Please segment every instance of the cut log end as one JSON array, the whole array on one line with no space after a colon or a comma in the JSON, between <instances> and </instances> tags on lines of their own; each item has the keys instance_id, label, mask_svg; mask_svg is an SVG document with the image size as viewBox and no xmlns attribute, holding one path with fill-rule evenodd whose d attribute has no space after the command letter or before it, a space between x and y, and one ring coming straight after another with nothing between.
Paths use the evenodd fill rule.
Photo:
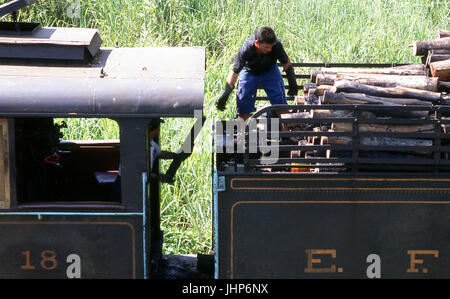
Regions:
<instances>
[{"instance_id":1,"label":"cut log end","mask_svg":"<svg viewBox=\"0 0 450 299\"><path fill-rule=\"evenodd\" d=\"M427 54L422 52L421 53L421 49L419 45L420 42L415 42L412 44L413 52L413 56L423 56Z\"/></svg>"},{"instance_id":2,"label":"cut log end","mask_svg":"<svg viewBox=\"0 0 450 299\"><path fill-rule=\"evenodd\" d=\"M430 68L431 74L433 77L437 77L441 81L446 81L448 80L446 79L450 77L450 59L446 60L440 61L430 63Z\"/></svg>"}]
</instances>

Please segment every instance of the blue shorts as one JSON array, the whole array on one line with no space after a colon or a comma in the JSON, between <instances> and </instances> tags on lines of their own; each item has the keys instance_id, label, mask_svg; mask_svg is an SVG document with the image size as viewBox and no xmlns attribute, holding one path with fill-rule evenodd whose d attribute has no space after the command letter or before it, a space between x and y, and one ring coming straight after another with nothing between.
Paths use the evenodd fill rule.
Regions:
<instances>
[{"instance_id":1,"label":"blue shorts","mask_svg":"<svg viewBox=\"0 0 450 299\"><path fill-rule=\"evenodd\" d=\"M248 114L255 111L255 105L257 89L260 84L263 87L271 104L286 104L287 102L283 78L277 65L275 63L272 68L265 73L259 75L255 75L251 73L244 67L240 73L238 86L236 96L238 114Z\"/></svg>"}]
</instances>

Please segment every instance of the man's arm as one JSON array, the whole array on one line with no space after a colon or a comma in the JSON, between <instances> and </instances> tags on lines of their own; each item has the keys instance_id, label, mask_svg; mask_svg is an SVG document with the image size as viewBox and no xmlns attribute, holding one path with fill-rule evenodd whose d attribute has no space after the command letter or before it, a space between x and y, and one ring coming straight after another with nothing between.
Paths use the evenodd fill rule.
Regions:
<instances>
[{"instance_id":1,"label":"man's arm","mask_svg":"<svg viewBox=\"0 0 450 299\"><path fill-rule=\"evenodd\" d=\"M218 110L222 111L224 110L229 97L234 88L236 82L239 74L235 73L232 69L228 76L227 81L224 92L223 93L216 103L216 106Z\"/></svg>"},{"instance_id":2,"label":"man's arm","mask_svg":"<svg viewBox=\"0 0 450 299\"><path fill-rule=\"evenodd\" d=\"M289 96L296 96L298 92L298 87L297 83L294 69L291 64L289 57L287 63L283 64L283 70L286 72L288 83L289 88L288 93Z\"/></svg>"},{"instance_id":3,"label":"man's arm","mask_svg":"<svg viewBox=\"0 0 450 299\"><path fill-rule=\"evenodd\" d=\"M227 83L234 88L236 82L239 75L238 73L235 73L232 69L229 74L227 79Z\"/></svg>"},{"instance_id":4,"label":"man's arm","mask_svg":"<svg viewBox=\"0 0 450 299\"><path fill-rule=\"evenodd\" d=\"M158 158L163 159L175 159L178 155L179 154L167 151L162 150L159 156L158 157Z\"/></svg>"},{"instance_id":5,"label":"man's arm","mask_svg":"<svg viewBox=\"0 0 450 299\"><path fill-rule=\"evenodd\" d=\"M289 58L288 59L287 63L283 64L282 65L284 71L288 71L286 70L291 66L291 62Z\"/></svg>"}]
</instances>

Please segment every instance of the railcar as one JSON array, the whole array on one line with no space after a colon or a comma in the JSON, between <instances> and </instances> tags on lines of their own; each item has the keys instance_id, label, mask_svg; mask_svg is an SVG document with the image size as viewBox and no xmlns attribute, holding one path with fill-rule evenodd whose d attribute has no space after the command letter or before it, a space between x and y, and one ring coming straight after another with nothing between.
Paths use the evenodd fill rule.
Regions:
<instances>
[{"instance_id":1,"label":"railcar","mask_svg":"<svg viewBox=\"0 0 450 299\"><path fill-rule=\"evenodd\" d=\"M0 237L2 244L0 263L0 278L145 278L153 276L160 270L162 236L159 227L159 170L157 165L150 170L149 143L149 124L155 119L166 117L194 118L197 114L201 125L202 119L205 60L204 47L177 48L103 48L101 38L96 29L43 27L39 24L5 22L0 24L0 122L1 126L0 161ZM119 130L119 138L111 140L61 140L63 125L61 118L86 118L109 119L115 122ZM0 16L9 13L36 1L12 1L0 6ZM173 176L181 160L175 161L168 175ZM193 136L187 137L189 143Z\"/></svg>"},{"instance_id":2,"label":"railcar","mask_svg":"<svg viewBox=\"0 0 450 299\"><path fill-rule=\"evenodd\" d=\"M103 48L101 38L95 29L42 27L38 23L0 22L0 241L0 278L369 278L449 278L450 261L448 237L450 233L449 220L450 163L448 159L450 135L441 129L449 123L450 108L444 105L400 107L385 107L378 105L275 105L258 110L244 127L235 120L212 122L212 253L195 257L163 256L162 251L163 236L160 227L160 188L159 165L151 166L149 151L149 124L164 117L195 118L195 123L181 149L191 153L196 135L204 123L203 110L205 61L205 48ZM62 118L92 118L113 120L119 128L119 138L111 140L61 140ZM409 146L364 144L363 138L421 138L432 143ZM409 132L365 132L360 127L372 124L385 125L426 126L430 130ZM277 110L300 114L313 111L346 111L346 116L309 118L293 117L280 119L272 117ZM387 67L395 64L327 64L295 63L296 70L318 67ZM37 0L14 0L0 6L0 16L11 13ZM311 130L332 123L349 124L347 131ZM322 137L353 140L342 144L321 143ZM166 174L172 178L182 160L174 160ZM280 122L285 125L297 124L300 130L280 131ZM307 144L282 143L290 138L312 140ZM388 111L392 117L362 117ZM428 117L398 117L406 112ZM300 74L297 70L297 79L309 79L310 73Z\"/></svg>"},{"instance_id":3,"label":"railcar","mask_svg":"<svg viewBox=\"0 0 450 299\"><path fill-rule=\"evenodd\" d=\"M215 125L213 186L215 247L215 277L236 279L263 278L443 278L449 278L449 190L449 134L445 129L449 122L450 108L445 105L410 106L348 105L311 103L304 105L276 105L266 107L254 113L245 127L238 122L218 120ZM374 140L404 140L419 139L421 143L409 144L367 143ZM347 130L312 129L337 123L346 124ZM291 111L292 117L279 119L270 117L277 111ZM285 141L292 137L309 142L294 144ZM295 124L296 129L282 131L281 125ZM314 118L301 116L315 111L328 113L316 113ZM386 128L383 132L376 130L368 130L369 127ZM416 129L397 131L392 128L399 127ZM342 142L322 142L333 138ZM338 115L333 111L346 111Z\"/></svg>"}]
</instances>

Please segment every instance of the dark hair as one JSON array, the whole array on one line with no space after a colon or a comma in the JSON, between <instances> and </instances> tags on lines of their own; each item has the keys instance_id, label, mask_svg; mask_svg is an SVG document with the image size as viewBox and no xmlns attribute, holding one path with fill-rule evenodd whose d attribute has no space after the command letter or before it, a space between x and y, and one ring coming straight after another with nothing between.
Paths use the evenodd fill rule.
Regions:
<instances>
[{"instance_id":1,"label":"dark hair","mask_svg":"<svg viewBox=\"0 0 450 299\"><path fill-rule=\"evenodd\" d=\"M165 121L159 118L152 118L152 119L149 124L149 130L152 131L157 128L161 126L159 125L164 122Z\"/></svg>"},{"instance_id":2,"label":"dark hair","mask_svg":"<svg viewBox=\"0 0 450 299\"><path fill-rule=\"evenodd\" d=\"M276 41L276 37L275 33L272 28L266 26L258 29L257 30L255 33L255 39L258 40L259 43L263 43L274 44Z\"/></svg>"}]
</instances>

